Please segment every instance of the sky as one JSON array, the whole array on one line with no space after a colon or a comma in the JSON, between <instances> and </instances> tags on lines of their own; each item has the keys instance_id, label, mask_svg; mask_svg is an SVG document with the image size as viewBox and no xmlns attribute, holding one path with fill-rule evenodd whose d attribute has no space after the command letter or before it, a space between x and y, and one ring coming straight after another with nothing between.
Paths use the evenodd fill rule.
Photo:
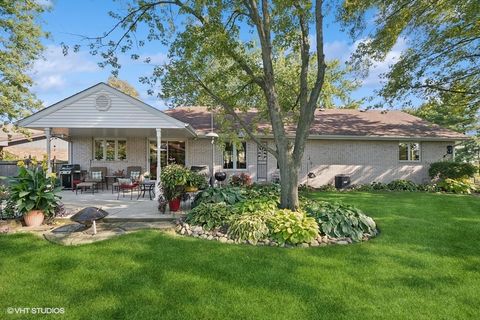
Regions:
<instances>
[{"instance_id":1,"label":"sky","mask_svg":"<svg viewBox=\"0 0 480 320\"><path fill-rule=\"evenodd\" d=\"M126 11L125 5L122 1L92 0L71 1L67 0L38 0L50 7L50 11L43 15L41 23L45 31L50 33L51 37L43 41L46 48L43 58L36 61L31 72L35 84L32 91L43 101L44 106L48 106L95 84L99 82L106 82L112 70L108 68L102 69L97 64L101 59L97 56L92 56L85 47L77 53L70 52L67 56L63 56L61 42L71 46L84 43L81 36L97 37L112 27L116 21L108 15L109 10L121 13ZM122 66L119 72L119 78L127 81L136 88L140 95L140 99L151 105L160 109L166 109L165 102L147 94L149 87L139 82L139 77L150 75L155 64L161 64L167 61L167 48L156 42L148 43L136 51L142 57L152 57L150 64L146 64L140 59L136 61L132 60L126 55L120 55L120 62ZM327 12L324 36L325 40L325 53L327 59L338 59L345 63L356 45L346 34L340 31L340 26L334 20L333 14ZM404 41L399 41L388 55L385 61L375 64L367 78L363 80L361 87L352 94L353 98L358 99L375 95L375 90L381 87L379 75L387 71L389 66L398 58L405 45Z\"/></svg>"}]
</instances>

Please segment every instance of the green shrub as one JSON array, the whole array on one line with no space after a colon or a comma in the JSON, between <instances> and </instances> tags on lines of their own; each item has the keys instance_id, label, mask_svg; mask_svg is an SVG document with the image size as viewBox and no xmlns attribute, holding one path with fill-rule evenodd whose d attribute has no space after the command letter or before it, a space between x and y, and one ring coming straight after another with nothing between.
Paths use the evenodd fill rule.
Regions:
<instances>
[{"instance_id":1,"label":"green shrub","mask_svg":"<svg viewBox=\"0 0 480 320\"><path fill-rule=\"evenodd\" d=\"M415 183L409 180L397 179L399 180L394 180L387 184L387 188L392 191L418 191L418 185Z\"/></svg>"},{"instance_id":2,"label":"green shrub","mask_svg":"<svg viewBox=\"0 0 480 320\"><path fill-rule=\"evenodd\" d=\"M317 188L316 187L316 191L327 192L336 192L337 190L334 185L330 184L325 184L327 185L323 185Z\"/></svg>"},{"instance_id":3,"label":"green shrub","mask_svg":"<svg viewBox=\"0 0 480 320\"><path fill-rule=\"evenodd\" d=\"M301 211L296 212L286 209L278 209L270 218L268 224L269 224L269 228L273 238L275 239L281 244L287 243L294 244L310 242L318 236L318 225L314 219L306 216L305 212Z\"/></svg>"},{"instance_id":4,"label":"green shrub","mask_svg":"<svg viewBox=\"0 0 480 320\"><path fill-rule=\"evenodd\" d=\"M232 208L235 213L240 215L256 213L270 213L278 208L279 203L277 199L273 198L261 197L256 198L252 198L251 200L247 200L236 203Z\"/></svg>"},{"instance_id":5,"label":"green shrub","mask_svg":"<svg viewBox=\"0 0 480 320\"><path fill-rule=\"evenodd\" d=\"M210 230L216 228L224 226L232 214L230 209L224 201L219 203L201 203L190 211L187 216L186 221L193 225L199 225L203 226L206 230Z\"/></svg>"},{"instance_id":6,"label":"green shrub","mask_svg":"<svg viewBox=\"0 0 480 320\"><path fill-rule=\"evenodd\" d=\"M247 214L243 215L237 215L233 217L230 221L230 225L228 229L228 235L232 238L238 240L247 240L255 244L260 240L267 238L269 234L269 229L267 225L267 219L268 214Z\"/></svg>"},{"instance_id":7,"label":"green shrub","mask_svg":"<svg viewBox=\"0 0 480 320\"><path fill-rule=\"evenodd\" d=\"M254 184L244 189L244 193L246 198L250 199L255 198L262 197L278 199L280 196L280 186L279 184L275 184L271 183L273 184Z\"/></svg>"},{"instance_id":8,"label":"green shrub","mask_svg":"<svg viewBox=\"0 0 480 320\"><path fill-rule=\"evenodd\" d=\"M352 206L337 202L310 201L309 203L305 204L305 209L308 215L315 218L318 223L321 233L337 238L340 237L349 237L355 241L362 241L364 234L375 235L376 233L376 225L373 219L364 214L361 210Z\"/></svg>"},{"instance_id":9,"label":"green shrub","mask_svg":"<svg viewBox=\"0 0 480 320\"><path fill-rule=\"evenodd\" d=\"M470 194L471 192L476 190L476 186L467 179L448 179L448 178L444 180L439 182L438 185L441 189L447 192L459 193L464 194Z\"/></svg>"},{"instance_id":10,"label":"green shrub","mask_svg":"<svg viewBox=\"0 0 480 320\"><path fill-rule=\"evenodd\" d=\"M195 198L192 204L193 209L201 203L217 203L224 202L229 205L231 205L246 199L242 192L241 188L235 187L225 187L223 188L209 188L199 193Z\"/></svg>"},{"instance_id":11,"label":"green shrub","mask_svg":"<svg viewBox=\"0 0 480 320\"><path fill-rule=\"evenodd\" d=\"M479 172L479 168L474 165L470 163L457 162L453 161L439 161L431 164L429 170L429 175L431 179L438 178L443 180L446 179L460 179L465 178L472 177Z\"/></svg>"},{"instance_id":12,"label":"green shrub","mask_svg":"<svg viewBox=\"0 0 480 320\"><path fill-rule=\"evenodd\" d=\"M437 192L441 191L440 187L436 184L419 184L418 186L417 184L418 190L418 191L429 192Z\"/></svg>"}]
</instances>

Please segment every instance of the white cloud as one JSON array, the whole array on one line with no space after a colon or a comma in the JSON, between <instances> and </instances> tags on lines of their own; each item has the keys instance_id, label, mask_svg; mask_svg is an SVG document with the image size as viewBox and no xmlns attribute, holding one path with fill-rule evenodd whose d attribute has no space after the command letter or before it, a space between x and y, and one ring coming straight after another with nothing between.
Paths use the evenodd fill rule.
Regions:
<instances>
[{"instance_id":1,"label":"white cloud","mask_svg":"<svg viewBox=\"0 0 480 320\"><path fill-rule=\"evenodd\" d=\"M59 46L50 45L45 49L44 57L38 60L34 63L31 75L35 83L34 88L36 92L41 92L50 90L63 88L66 84L69 77L74 74L83 73L89 73L97 71L101 69L83 52L75 53L71 52L66 56L63 55L62 48Z\"/></svg>"},{"instance_id":2,"label":"white cloud","mask_svg":"<svg viewBox=\"0 0 480 320\"><path fill-rule=\"evenodd\" d=\"M391 66L398 61L402 53L407 47L406 43L406 39L400 37L399 39L390 52L388 53L383 61L375 62L372 66L368 75L363 81L363 85L371 87L373 86L377 86L381 84L381 80L380 76L385 73L388 72Z\"/></svg>"},{"instance_id":3,"label":"white cloud","mask_svg":"<svg viewBox=\"0 0 480 320\"><path fill-rule=\"evenodd\" d=\"M350 47L346 41L335 41L333 42L326 42L324 46L324 50L325 56L327 60L337 59L343 62L347 60L352 52L352 47Z\"/></svg>"}]
</instances>

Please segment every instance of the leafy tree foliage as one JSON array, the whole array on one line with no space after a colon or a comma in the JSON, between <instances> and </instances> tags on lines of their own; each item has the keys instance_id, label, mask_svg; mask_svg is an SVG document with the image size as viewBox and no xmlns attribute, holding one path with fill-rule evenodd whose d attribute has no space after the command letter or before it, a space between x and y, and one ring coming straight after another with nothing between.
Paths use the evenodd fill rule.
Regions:
<instances>
[{"instance_id":1,"label":"leafy tree foliage","mask_svg":"<svg viewBox=\"0 0 480 320\"><path fill-rule=\"evenodd\" d=\"M385 76L386 83L379 93L390 103L403 103L412 105L413 98L421 98L436 106L443 102L447 108L461 104L465 110L474 111L480 104L480 32L479 24L480 10L480 2L476 0L462 0L440 1L420 0L353 0L344 2L339 16L354 38L364 37L353 58L357 68L368 66L374 61L382 61L398 40L406 41L408 47ZM373 31L365 35L366 29ZM369 23L373 14L374 21Z\"/></svg>"},{"instance_id":2,"label":"leafy tree foliage","mask_svg":"<svg viewBox=\"0 0 480 320\"><path fill-rule=\"evenodd\" d=\"M171 1L135 0L129 5L127 14L111 12L111 16L118 19L118 23L100 37L89 40L91 53L102 55L101 67L109 65L116 69L120 67L117 52L125 53L146 43L138 39L137 30L147 30L147 39L169 47L169 62L157 67L152 76L141 79L160 91L160 97L169 99L172 104L200 104L215 108L215 114L225 123L234 123L238 134L241 130L246 137L262 146L276 157L279 165L281 178L281 207L298 210L298 174L314 112L320 102L331 108L336 101L343 101L346 106L355 106L355 102L349 100L347 92L357 84L342 79L345 72L336 61L326 63L323 50L323 25L324 5L323 1L214 0L210 1L176 0ZM264 145L256 134L256 122L266 119L271 125L275 143L274 148ZM257 118L252 121L245 121L244 114L255 107L259 112ZM287 127L295 127L295 139L287 135ZM132 59L140 59L139 55L133 52ZM117 37L119 28L124 31ZM73 50L79 50L78 44Z\"/></svg>"},{"instance_id":3,"label":"leafy tree foliage","mask_svg":"<svg viewBox=\"0 0 480 320\"><path fill-rule=\"evenodd\" d=\"M137 90L130 84L126 81L125 81L111 75L108 79L107 84L121 91L126 94L131 96L135 98L139 98L139 94Z\"/></svg>"},{"instance_id":4,"label":"leafy tree foliage","mask_svg":"<svg viewBox=\"0 0 480 320\"><path fill-rule=\"evenodd\" d=\"M32 110L42 107L35 95L29 91L33 83L32 78L26 73L32 66L33 61L39 58L44 48L40 41L42 37L48 36L41 28L36 21L39 16L46 9L39 1L29 0L18 1L0 0L0 98L1 112L0 116L3 123L1 126L2 130L7 131L7 124L15 120L28 115Z\"/></svg>"}]
</instances>

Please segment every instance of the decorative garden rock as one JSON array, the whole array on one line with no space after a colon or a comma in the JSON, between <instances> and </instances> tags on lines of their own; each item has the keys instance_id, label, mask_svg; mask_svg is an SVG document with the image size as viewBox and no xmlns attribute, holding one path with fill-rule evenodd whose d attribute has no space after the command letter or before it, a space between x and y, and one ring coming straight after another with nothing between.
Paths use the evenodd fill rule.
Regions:
<instances>
[{"instance_id":1,"label":"decorative garden rock","mask_svg":"<svg viewBox=\"0 0 480 320\"><path fill-rule=\"evenodd\" d=\"M301 243L296 245L286 244L281 244L273 239L263 239L257 242L249 241L242 241L237 239L233 239L229 237L225 230L207 230L198 225L191 225L181 220L177 220L175 230L179 234L185 236L189 236L214 241L219 241L220 243L233 244L246 244L258 246L266 246L290 248L294 248L299 247L303 248L312 247L323 247L329 245L347 245L353 243L352 239L347 237L338 238L334 238L327 235L320 235L309 243ZM369 240L372 236L367 234L363 236L363 241Z\"/></svg>"}]
</instances>

